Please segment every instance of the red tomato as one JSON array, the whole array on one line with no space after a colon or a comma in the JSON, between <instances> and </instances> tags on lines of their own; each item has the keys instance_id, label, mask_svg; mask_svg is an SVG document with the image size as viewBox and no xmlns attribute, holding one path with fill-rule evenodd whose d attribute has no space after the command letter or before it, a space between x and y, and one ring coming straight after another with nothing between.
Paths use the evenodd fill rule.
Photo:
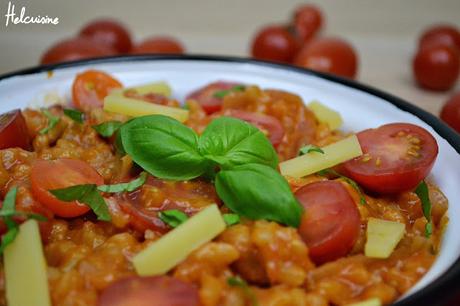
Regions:
<instances>
[{"instance_id":1,"label":"red tomato","mask_svg":"<svg viewBox=\"0 0 460 306\"><path fill-rule=\"evenodd\" d=\"M428 89L441 91L450 89L455 83L458 78L460 67L460 55L458 50L453 47L442 45L432 45L419 49L413 61L413 73L417 82L420 86Z\"/></svg>"},{"instance_id":2,"label":"red tomato","mask_svg":"<svg viewBox=\"0 0 460 306\"><path fill-rule=\"evenodd\" d=\"M271 25L263 28L257 32L252 45L252 56L257 59L279 62L290 63L297 52L300 46L299 41L289 32L285 26Z\"/></svg>"},{"instance_id":3,"label":"red tomato","mask_svg":"<svg viewBox=\"0 0 460 306\"><path fill-rule=\"evenodd\" d=\"M103 99L109 94L111 90L122 87L122 84L108 74L101 71L93 70L88 70L77 75L72 86L72 92L73 104L78 108L82 110L89 110L93 108L102 107L103 105Z\"/></svg>"},{"instance_id":4,"label":"red tomato","mask_svg":"<svg viewBox=\"0 0 460 306\"><path fill-rule=\"evenodd\" d=\"M334 74L342 77L355 78L357 73L358 63L356 52L352 45L342 39L336 38L320 38L309 43L304 46L297 55L293 63L298 66L322 72Z\"/></svg>"},{"instance_id":5,"label":"red tomato","mask_svg":"<svg viewBox=\"0 0 460 306\"><path fill-rule=\"evenodd\" d=\"M17 109L0 115L0 149L4 149L18 147L27 150L31 149L31 142L25 120L20 110Z\"/></svg>"},{"instance_id":6,"label":"red tomato","mask_svg":"<svg viewBox=\"0 0 460 306\"><path fill-rule=\"evenodd\" d=\"M300 39L304 42L308 41L316 35L320 30L322 26L323 22L323 16L321 11L316 5L307 4L299 7L295 10L294 17L294 26L296 33Z\"/></svg>"},{"instance_id":7,"label":"red tomato","mask_svg":"<svg viewBox=\"0 0 460 306\"><path fill-rule=\"evenodd\" d=\"M275 147L280 144L284 136L284 129L278 119L272 116L264 114L252 112L248 112L240 110L233 110L229 109L224 112L224 115L234 117L245 121L252 124L262 131L268 137L271 142Z\"/></svg>"},{"instance_id":8,"label":"red tomato","mask_svg":"<svg viewBox=\"0 0 460 306\"><path fill-rule=\"evenodd\" d=\"M185 100L195 100L202 106L205 111L209 114L216 112L220 110L222 106L223 98L215 94L222 91L230 90L235 87L241 85L241 84L234 82L217 81L209 84L194 91L187 96Z\"/></svg>"},{"instance_id":9,"label":"red tomato","mask_svg":"<svg viewBox=\"0 0 460 306\"><path fill-rule=\"evenodd\" d=\"M195 286L170 276L160 276L146 277L132 276L117 281L105 289L100 296L98 302L98 306L188 306L199 306L199 301L198 291Z\"/></svg>"},{"instance_id":10,"label":"red tomato","mask_svg":"<svg viewBox=\"0 0 460 306\"><path fill-rule=\"evenodd\" d=\"M171 37L154 37L147 39L132 48L131 52L135 54L184 54L185 49L181 43L175 39Z\"/></svg>"},{"instance_id":11,"label":"red tomato","mask_svg":"<svg viewBox=\"0 0 460 306\"><path fill-rule=\"evenodd\" d=\"M340 182L334 181L322 181L306 185L295 192L295 196L305 208L305 212L302 217L299 233L308 246L309 250L309 254L313 261L319 264L334 260L347 255L353 247L358 237L361 223L359 212L353 200L345 187Z\"/></svg>"},{"instance_id":12,"label":"red tomato","mask_svg":"<svg viewBox=\"0 0 460 306\"><path fill-rule=\"evenodd\" d=\"M440 118L450 126L458 132L460 133L460 92L450 98L443 107L440 114Z\"/></svg>"},{"instance_id":13,"label":"red tomato","mask_svg":"<svg viewBox=\"0 0 460 306\"><path fill-rule=\"evenodd\" d=\"M435 45L444 45L454 47L460 50L460 32L455 26L446 24L442 24L438 25L435 25L429 28L424 32L420 38L419 43L419 47L420 49L427 46Z\"/></svg>"},{"instance_id":14,"label":"red tomato","mask_svg":"<svg viewBox=\"0 0 460 306\"><path fill-rule=\"evenodd\" d=\"M130 34L128 30L124 25L119 22L115 20L109 19L99 19L91 22L85 25L79 32L79 36L87 37L92 39L97 42L105 45L115 50L120 53L126 53L131 50L132 44Z\"/></svg>"},{"instance_id":15,"label":"red tomato","mask_svg":"<svg viewBox=\"0 0 460 306\"><path fill-rule=\"evenodd\" d=\"M32 194L39 202L51 210L52 212L61 217L76 217L84 214L90 210L88 206L77 201L71 202L67 202L59 200L48 190L65 188L76 185L87 184L95 184L100 185L104 183L103 178L87 163L83 161L70 159L58 159L56 160L37 160L32 165L30 177Z\"/></svg>"},{"instance_id":16,"label":"red tomato","mask_svg":"<svg viewBox=\"0 0 460 306\"><path fill-rule=\"evenodd\" d=\"M63 40L55 44L46 51L42 56L40 62L42 64L51 64L69 61L101 57L115 55L116 53L113 49L105 45L99 44L88 38L80 37Z\"/></svg>"},{"instance_id":17,"label":"red tomato","mask_svg":"<svg viewBox=\"0 0 460 306\"><path fill-rule=\"evenodd\" d=\"M430 133L421 127L407 123L394 123L387 124L375 129L367 129L357 134L364 155L347 162L343 164L343 168L349 177L353 179L368 190L383 194L391 194L406 191L416 187L418 183L426 177L432 168L438 153L438 146L436 141Z\"/></svg>"}]
</instances>

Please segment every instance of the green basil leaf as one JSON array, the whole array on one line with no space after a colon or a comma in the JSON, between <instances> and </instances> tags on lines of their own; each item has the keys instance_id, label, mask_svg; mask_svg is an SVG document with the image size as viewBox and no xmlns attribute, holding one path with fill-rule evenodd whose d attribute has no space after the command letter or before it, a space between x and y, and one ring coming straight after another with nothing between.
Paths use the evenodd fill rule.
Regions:
<instances>
[{"instance_id":1,"label":"green basil leaf","mask_svg":"<svg viewBox=\"0 0 460 306\"><path fill-rule=\"evenodd\" d=\"M211 160L217 163L223 168L230 168L236 165L252 163L264 164L273 168L276 168L278 164L278 157L276 152L272 145L265 135L258 129L252 125L244 121L235 118L227 117L220 117L212 121L205 129L199 140L199 149L202 155Z\"/></svg>"},{"instance_id":2,"label":"green basil leaf","mask_svg":"<svg viewBox=\"0 0 460 306\"><path fill-rule=\"evenodd\" d=\"M17 191L17 187L15 186L9 190L5 196L2 207L0 211L6 215L2 217L8 229L8 230L2 237L0 248L0 254L2 254L7 245L13 242L19 231L19 227L17 223L12 219L12 216L8 216L8 214L15 214L15 206Z\"/></svg>"},{"instance_id":3,"label":"green basil leaf","mask_svg":"<svg viewBox=\"0 0 460 306\"><path fill-rule=\"evenodd\" d=\"M366 199L361 189L357 183L353 180L347 177L342 175L336 171L331 169L325 169L320 171L316 174L323 176L332 175L339 178L343 180L347 183L354 189L355 189L358 194L360 197L360 204L362 205L366 205L367 203Z\"/></svg>"},{"instance_id":4,"label":"green basil leaf","mask_svg":"<svg viewBox=\"0 0 460 306\"><path fill-rule=\"evenodd\" d=\"M100 123L102 124L92 126L94 130L95 130L103 137L110 137L121 127L123 123L119 121L107 121L107 122Z\"/></svg>"},{"instance_id":5,"label":"green basil leaf","mask_svg":"<svg viewBox=\"0 0 460 306\"><path fill-rule=\"evenodd\" d=\"M155 176L163 179L180 180L187 180L195 178L201 175L208 169L209 163L198 151L198 137L194 131L176 120L162 115L151 115L133 119L123 125L120 129L122 145L127 154L129 154L135 162L145 170Z\"/></svg>"},{"instance_id":6,"label":"green basil leaf","mask_svg":"<svg viewBox=\"0 0 460 306\"><path fill-rule=\"evenodd\" d=\"M50 111L45 109L43 109L42 112L48 119L48 126L44 128L39 131L40 134L46 134L52 129L56 126L60 119L59 117L52 115Z\"/></svg>"},{"instance_id":7,"label":"green basil leaf","mask_svg":"<svg viewBox=\"0 0 460 306\"><path fill-rule=\"evenodd\" d=\"M82 185L77 185L65 188L59 189L49 190L52 194L60 200L68 202L73 201L78 201L85 204L89 206L96 215L98 220L105 221L110 221L111 217L104 199L99 193L95 184L86 184Z\"/></svg>"},{"instance_id":8,"label":"green basil leaf","mask_svg":"<svg viewBox=\"0 0 460 306\"><path fill-rule=\"evenodd\" d=\"M265 219L274 221L294 227L299 227L303 209L293 194L286 180L275 170L267 166L258 164L239 165L229 170L222 170L217 174L215 184L218 195L231 210L239 215L252 219Z\"/></svg>"},{"instance_id":9,"label":"green basil leaf","mask_svg":"<svg viewBox=\"0 0 460 306\"><path fill-rule=\"evenodd\" d=\"M215 98L219 98L221 99L225 97L227 95L232 92L244 91L245 90L245 86L243 85L237 85L228 90L223 90L215 92L213 95Z\"/></svg>"},{"instance_id":10,"label":"green basil leaf","mask_svg":"<svg viewBox=\"0 0 460 306\"><path fill-rule=\"evenodd\" d=\"M185 213L179 210L173 209L175 210L169 210L161 211L158 215L161 220L165 223L174 228L178 226L182 223L186 221L188 217Z\"/></svg>"},{"instance_id":11,"label":"green basil leaf","mask_svg":"<svg viewBox=\"0 0 460 306\"><path fill-rule=\"evenodd\" d=\"M7 246L13 242L19 232L19 227L15 222L16 226L9 228L7 232L2 236L0 247L0 254L2 254Z\"/></svg>"},{"instance_id":12,"label":"green basil leaf","mask_svg":"<svg viewBox=\"0 0 460 306\"><path fill-rule=\"evenodd\" d=\"M71 109L67 108L68 109L64 109L63 111L66 116L70 118L74 121L78 123L82 124L84 120L83 117L84 116L83 112L80 111L75 109Z\"/></svg>"},{"instance_id":13,"label":"green basil leaf","mask_svg":"<svg viewBox=\"0 0 460 306\"><path fill-rule=\"evenodd\" d=\"M224 221L227 225L227 226L231 226L240 223L240 219L239 215L235 214L223 214L222 217Z\"/></svg>"},{"instance_id":14,"label":"green basil leaf","mask_svg":"<svg viewBox=\"0 0 460 306\"><path fill-rule=\"evenodd\" d=\"M110 193L127 192L131 192L137 189L142 186L145 182L147 178L147 174L146 172L142 172L139 176L139 177L129 182L109 185L101 185L97 187L98 190L103 192Z\"/></svg>"},{"instance_id":15,"label":"green basil leaf","mask_svg":"<svg viewBox=\"0 0 460 306\"><path fill-rule=\"evenodd\" d=\"M312 145L304 145L299 151L299 156L304 155L311 152L317 152L323 154L324 154L324 151L319 147Z\"/></svg>"},{"instance_id":16,"label":"green basil leaf","mask_svg":"<svg viewBox=\"0 0 460 306\"><path fill-rule=\"evenodd\" d=\"M421 201L423 213L426 219L427 219L427 223L425 229L425 233L426 237L430 237L431 236L433 227L431 214L432 206L429 196L429 191L428 186L425 181L421 181L417 187L416 186L415 192Z\"/></svg>"},{"instance_id":17,"label":"green basil leaf","mask_svg":"<svg viewBox=\"0 0 460 306\"><path fill-rule=\"evenodd\" d=\"M227 278L227 283L229 286L236 287L240 287L243 291L245 294L251 301L252 306L257 306L259 305L256 297L254 293L251 289L248 284L245 280L238 276L234 276L236 277L231 277Z\"/></svg>"},{"instance_id":18,"label":"green basil leaf","mask_svg":"<svg viewBox=\"0 0 460 306\"><path fill-rule=\"evenodd\" d=\"M28 219L34 219L38 221L47 221L48 219L44 216L39 214L22 211L2 211L4 210L0 211L0 217L24 217Z\"/></svg>"}]
</instances>

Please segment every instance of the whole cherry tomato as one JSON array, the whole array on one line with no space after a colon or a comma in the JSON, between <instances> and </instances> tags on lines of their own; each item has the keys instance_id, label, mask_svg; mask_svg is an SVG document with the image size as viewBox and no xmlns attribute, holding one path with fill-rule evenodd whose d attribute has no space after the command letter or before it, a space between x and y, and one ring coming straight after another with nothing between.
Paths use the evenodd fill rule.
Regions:
<instances>
[{"instance_id":1,"label":"whole cherry tomato","mask_svg":"<svg viewBox=\"0 0 460 306\"><path fill-rule=\"evenodd\" d=\"M458 77L460 69L460 55L458 50L453 47L445 45L432 45L419 49L413 60L413 73L417 82L421 87L433 90L441 91L450 89L455 83Z\"/></svg>"},{"instance_id":2,"label":"whole cherry tomato","mask_svg":"<svg viewBox=\"0 0 460 306\"><path fill-rule=\"evenodd\" d=\"M355 50L351 44L339 38L320 38L305 45L297 55L293 63L298 66L322 72L331 73L343 77L352 78L356 77L358 66L358 59Z\"/></svg>"},{"instance_id":3,"label":"whole cherry tomato","mask_svg":"<svg viewBox=\"0 0 460 306\"><path fill-rule=\"evenodd\" d=\"M294 17L294 28L299 38L304 42L308 41L316 35L320 31L323 24L323 15L320 9L316 5L307 4L299 7L295 10Z\"/></svg>"},{"instance_id":4,"label":"whole cherry tomato","mask_svg":"<svg viewBox=\"0 0 460 306\"><path fill-rule=\"evenodd\" d=\"M297 52L300 46L299 41L290 33L286 27L278 25L272 25L262 28L256 35L252 44L252 56L257 59L279 62L290 63Z\"/></svg>"},{"instance_id":5,"label":"whole cherry tomato","mask_svg":"<svg viewBox=\"0 0 460 306\"><path fill-rule=\"evenodd\" d=\"M371 191L382 194L394 194L409 190L416 187L428 174L433 166L438 153L438 146L434 137L426 130L421 127L407 123L394 123L381 126L377 128L364 130L357 134L358 139L364 154L343 164L344 173L362 186Z\"/></svg>"},{"instance_id":6,"label":"whole cherry tomato","mask_svg":"<svg viewBox=\"0 0 460 306\"><path fill-rule=\"evenodd\" d=\"M419 48L421 48L432 45L437 44L445 45L454 47L460 50L460 32L455 26L447 24L438 24L440 25L435 25L429 28L424 32L420 38L419 43Z\"/></svg>"},{"instance_id":7,"label":"whole cherry tomato","mask_svg":"<svg viewBox=\"0 0 460 306\"><path fill-rule=\"evenodd\" d=\"M183 54L185 49L181 43L177 40L171 37L165 37L167 36L161 37L153 37L145 40L139 44L133 47L132 53L137 54Z\"/></svg>"},{"instance_id":8,"label":"whole cherry tomato","mask_svg":"<svg viewBox=\"0 0 460 306\"><path fill-rule=\"evenodd\" d=\"M50 47L42 56L40 62L42 64L52 64L61 62L92 58L108 56L117 54L115 53L117 52L110 47L96 42L91 39L83 37L78 37L64 40L57 43Z\"/></svg>"},{"instance_id":9,"label":"whole cherry tomato","mask_svg":"<svg viewBox=\"0 0 460 306\"><path fill-rule=\"evenodd\" d=\"M125 53L129 52L132 46L131 38L130 34L128 30L124 25L117 21L112 19L99 19L91 22L87 24L80 30L79 35L80 36L88 37L99 43L104 44L115 50L120 53Z\"/></svg>"},{"instance_id":10,"label":"whole cherry tomato","mask_svg":"<svg viewBox=\"0 0 460 306\"><path fill-rule=\"evenodd\" d=\"M460 133L460 92L458 92L447 101L444 105L442 109L440 114L440 118L450 126L458 132Z\"/></svg>"}]
</instances>

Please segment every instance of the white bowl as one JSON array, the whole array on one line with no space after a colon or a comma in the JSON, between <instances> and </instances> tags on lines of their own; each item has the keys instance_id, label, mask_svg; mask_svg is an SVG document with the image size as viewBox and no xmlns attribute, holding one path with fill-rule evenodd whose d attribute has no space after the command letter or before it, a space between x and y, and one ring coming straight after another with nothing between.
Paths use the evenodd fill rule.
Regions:
<instances>
[{"instance_id":1,"label":"white bowl","mask_svg":"<svg viewBox=\"0 0 460 306\"><path fill-rule=\"evenodd\" d=\"M170 84L176 97L181 101L191 90L215 80L230 80L290 91L299 95L306 101L317 100L340 112L344 119L344 130L357 131L393 122L410 122L424 127L434 135L439 144L439 155L430 176L446 195L450 203L449 212L450 222L445 233L440 254L430 270L407 294L393 305L438 305L443 298L456 291L457 283L460 279L460 240L457 235L460 231L460 199L459 187L460 183L460 137L432 115L400 99L377 90L351 81L298 68L244 59L232 58L192 56L185 57L137 56L130 56L74 62L58 65L38 67L0 76L0 113L16 108L24 108L28 106L43 106L60 96L70 100L70 88L76 74L89 68L99 69L111 73L126 86L143 84L149 82L163 80Z\"/></svg>"}]
</instances>

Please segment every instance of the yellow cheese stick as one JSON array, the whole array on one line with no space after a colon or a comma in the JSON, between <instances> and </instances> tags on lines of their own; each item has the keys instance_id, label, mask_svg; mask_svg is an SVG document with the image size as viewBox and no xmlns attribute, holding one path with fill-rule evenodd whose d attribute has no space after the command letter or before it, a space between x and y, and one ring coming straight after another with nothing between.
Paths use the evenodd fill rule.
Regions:
<instances>
[{"instance_id":1,"label":"yellow cheese stick","mask_svg":"<svg viewBox=\"0 0 460 306\"><path fill-rule=\"evenodd\" d=\"M44 256L38 224L36 220L28 220L20 226L19 232L15 239L11 244L7 246L4 252L4 262L6 289L6 297L8 306L24 306L28 305L39 306L50 306L51 304L49 293L47 276L46 263Z\"/></svg>"},{"instance_id":2,"label":"yellow cheese stick","mask_svg":"<svg viewBox=\"0 0 460 306\"><path fill-rule=\"evenodd\" d=\"M214 204L207 207L177 227L166 234L158 240L149 245L148 247L136 255L133 259L133 264L137 273L143 276L161 275L167 272L185 259L190 253L215 237L225 230L226 225L216 204Z\"/></svg>"},{"instance_id":3,"label":"yellow cheese stick","mask_svg":"<svg viewBox=\"0 0 460 306\"><path fill-rule=\"evenodd\" d=\"M118 94L124 92L128 90L133 90L137 93L141 95L147 94L150 93L154 93L163 95L167 97L171 96L171 89L169 85L165 82L161 81L162 82L156 82L138 86L119 89L115 89L111 91L111 94L116 93Z\"/></svg>"},{"instance_id":4,"label":"yellow cheese stick","mask_svg":"<svg viewBox=\"0 0 460 306\"><path fill-rule=\"evenodd\" d=\"M333 110L319 102L315 101L314 101L310 103L306 106L313 112L317 118L319 122L326 123L328 124L331 130L339 129L343 122L341 115L338 112Z\"/></svg>"},{"instance_id":5,"label":"yellow cheese stick","mask_svg":"<svg viewBox=\"0 0 460 306\"><path fill-rule=\"evenodd\" d=\"M322 148L324 154L317 152L311 152L283 162L279 164L281 174L285 176L289 176L298 178L315 173L321 170L329 168L359 156L363 154L358 140L355 134L349 137L329 145Z\"/></svg>"},{"instance_id":6,"label":"yellow cheese stick","mask_svg":"<svg viewBox=\"0 0 460 306\"><path fill-rule=\"evenodd\" d=\"M369 218L368 222L367 231L367 241L365 245L365 256L375 258L388 258L394 250L397 245L403 237L405 233L405 225L401 223L397 222L373 218Z\"/></svg>"},{"instance_id":7,"label":"yellow cheese stick","mask_svg":"<svg viewBox=\"0 0 460 306\"><path fill-rule=\"evenodd\" d=\"M360 302L347 305L348 306L382 306L381 300L377 298L374 298L370 299Z\"/></svg>"},{"instance_id":8,"label":"yellow cheese stick","mask_svg":"<svg viewBox=\"0 0 460 306\"><path fill-rule=\"evenodd\" d=\"M118 92L119 93L113 93L105 97L104 102L104 109L105 111L117 113L126 115L136 117L155 114L163 115L171 117L181 122L188 120L189 111L185 109L160 105L132 98L128 98L124 96Z\"/></svg>"}]
</instances>

